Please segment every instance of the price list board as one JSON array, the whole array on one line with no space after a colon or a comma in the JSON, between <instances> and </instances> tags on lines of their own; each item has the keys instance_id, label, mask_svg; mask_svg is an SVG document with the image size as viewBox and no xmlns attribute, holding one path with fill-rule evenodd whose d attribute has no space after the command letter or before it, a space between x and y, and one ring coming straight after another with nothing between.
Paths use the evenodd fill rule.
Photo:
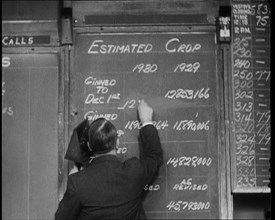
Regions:
<instances>
[{"instance_id":1,"label":"price list board","mask_svg":"<svg viewBox=\"0 0 275 220\"><path fill-rule=\"evenodd\" d=\"M270 192L269 183L270 174L269 170L270 166L270 150L271 144L270 127L271 129L270 120L271 115L270 104L270 79L271 75L270 64L270 9L268 3L264 1L233 1L232 8L232 18L233 22L232 29L233 33L232 52L232 64L231 89L232 93L231 102L231 121L233 126L231 128L231 137L232 145L231 152L232 182L233 192Z\"/></svg>"},{"instance_id":2,"label":"price list board","mask_svg":"<svg viewBox=\"0 0 275 220\"><path fill-rule=\"evenodd\" d=\"M102 34L90 33L76 33L73 51L73 70L70 76L70 119L69 127L70 133L85 117L92 121L99 117L105 117L117 127L120 144L117 152L122 161L134 156L139 157L139 144L138 139L140 124L137 118L137 107L139 99L145 99L154 109L154 123L159 133L164 154L164 163L155 182L144 187L144 208L148 218L167 219L177 218L200 219L219 219L220 204L219 199L219 145L217 136L218 112L218 83L217 74L215 32L186 32L148 33L106 33Z\"/></svg>"}]
</instances>

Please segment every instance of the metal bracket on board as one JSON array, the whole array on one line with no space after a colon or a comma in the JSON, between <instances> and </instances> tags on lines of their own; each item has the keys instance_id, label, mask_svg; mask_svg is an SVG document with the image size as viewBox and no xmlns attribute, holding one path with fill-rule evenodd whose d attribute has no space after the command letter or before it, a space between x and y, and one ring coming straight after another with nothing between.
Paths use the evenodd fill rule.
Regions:
<instances>
[{"instance_id":1,"label":"metal bracket on board","mask_svg":"<svg viewBox=\"0 0 275 220\"><path fill-rule=\"evenodd\" d=\"M61 11L61 44L64 45L72 45L72 8L62 8Z\"/></svg>"}]
</instances>

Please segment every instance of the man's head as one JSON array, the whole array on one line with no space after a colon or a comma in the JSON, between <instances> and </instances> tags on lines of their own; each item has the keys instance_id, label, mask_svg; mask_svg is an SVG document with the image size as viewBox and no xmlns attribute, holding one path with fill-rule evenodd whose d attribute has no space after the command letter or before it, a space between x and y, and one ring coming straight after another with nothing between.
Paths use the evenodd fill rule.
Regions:
<instances>
[{"instance_id":1,"label":"man's head","mask_svg":"<svg viewBox=\"0 0 275 220\"><path fill-rule=\"evenodd\" d=\"M94 121L93 121L89 127L88 136L88 143L89 147L93 154L101 154L109 152L114 149L116 148L117 142L117 131L114 125L109 121L103 118L99 118Z\"/></svg>"}]
</instances>

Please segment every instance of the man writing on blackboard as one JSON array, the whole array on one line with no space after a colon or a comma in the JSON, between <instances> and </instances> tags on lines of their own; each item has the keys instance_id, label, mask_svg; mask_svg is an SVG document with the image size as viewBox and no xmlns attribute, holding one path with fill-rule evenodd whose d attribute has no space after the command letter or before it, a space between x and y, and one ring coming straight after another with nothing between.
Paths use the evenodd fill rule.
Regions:
<instances>
[{"instance_id":1,"label":"man writing on blackboard","mask_svg":"<svg viewBox=\"0 0 275 220\"><path fill-rule=\"evenodd\" d=\"M88 137L87 152L90 152L90 157L89 164L82 170L73 174L68 177L67 189L55 215L55 220L81 220L104 219L146 219L142 204L141 198L145 185L152 183L158 172L159 168L162 164L163 156L160 141L157 130L152 123L153 109L142 99L138 107L139 118L142 125L140 131L141 147L140 159L134 157L122 162L117 158L116 149L118 143L116 129L110 121L100 118L92 122L88 130Z\"/></svg>"}]
</instances>

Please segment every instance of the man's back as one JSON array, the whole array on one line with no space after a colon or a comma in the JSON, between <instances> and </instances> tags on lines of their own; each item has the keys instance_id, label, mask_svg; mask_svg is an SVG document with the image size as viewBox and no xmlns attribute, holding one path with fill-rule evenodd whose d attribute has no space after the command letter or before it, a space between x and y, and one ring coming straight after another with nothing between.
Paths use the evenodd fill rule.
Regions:
<instances>
[{"instance_id":1,"label":"man's back","mask_svg":"<svg viewBox=\"0 0 275 220\"><path fill-rule=\"evenodd\" d=\"M163 153L157 130L152 123L152 108L149 107L144 100L141 100L138 109L140 120L142 124L140 131L140 159L132 158L122 163L118 160L116 152L113 144L116 139L116 130L111 123L101 119L96 120L90 125L89 132L89 145L87 145L91 152L97 152L96 156L91 155L92 160L89 165L79 172L68 176L67 188L63 198L60 202L57 212L55 214L55 220L81 220L104 219L144 219L145 215L142 206L141 199L144 186L151 183L157 175L159 168L163 162Z\"/></svg>"},{"instance_id":2,"label":"man's back","mask_svg":"<svg viewBox=\"0 0 275 220\"><path fill-rule=\"evenodd\" d=\"M143 190L144 185L143 173L143 169L138 158L133 158L121 163L116 156L111 155L107 155L94 159L86 169L70 176L73 185L74 185L78 199L81 204L81 210L78 220L103 219L129 219L142 218L143 210L142 208L140 196Z\"/></svg>"}]
</instances>

